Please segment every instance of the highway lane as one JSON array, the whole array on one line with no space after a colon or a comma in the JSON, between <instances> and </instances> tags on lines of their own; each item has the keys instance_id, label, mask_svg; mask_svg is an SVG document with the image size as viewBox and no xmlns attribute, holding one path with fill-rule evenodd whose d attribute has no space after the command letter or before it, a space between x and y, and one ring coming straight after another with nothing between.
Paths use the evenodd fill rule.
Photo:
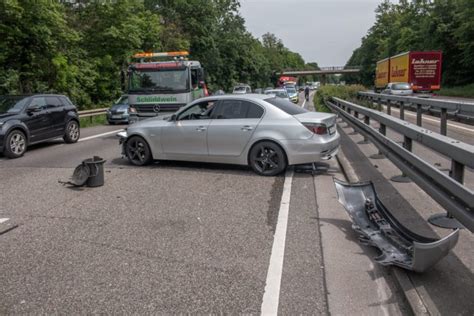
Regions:
<instances>
[{"instance_id":1,"label":"highway lane","mask_svg":"<svg viewBox=\"0 0 474 316\"><path fill-rule=\"evenodd\" d=\"M7 218L18 227L0 236L0 281L2 288L0 314L43 313L207 313L256 313L260 311L282 195L284 177L260 177L246 167L182 162L165 162L142 168L131 166L122 158L115 133L117 126L101 126L82 130L83 141L70 145L55 141L33 147L20 159L2 159L0 163L0 218ZM311 175L296 175L293 184L291 215L286 237L291 248L281 275L281 295L278 299L280 310L303 313L327 311L322 262L317 220L313 220L316 205ZM69 188L60 184L71 176L74 167L84 159L97 154L107 160L105 167L105 186L98 188Z\"/></svg>"}]
</instances>

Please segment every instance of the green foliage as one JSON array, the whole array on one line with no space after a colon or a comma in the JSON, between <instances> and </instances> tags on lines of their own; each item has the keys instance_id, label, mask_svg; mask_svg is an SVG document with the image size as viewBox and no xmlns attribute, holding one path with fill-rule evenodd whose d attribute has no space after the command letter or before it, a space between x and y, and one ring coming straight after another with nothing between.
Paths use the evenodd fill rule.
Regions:
<instances>
[{"instance_id":1,"label":"green foliage","mask_svg":"<svg viewBox=\"0 0 474 316\"><path fill-rule=\"evenodd\" d=\"M80 127L83 128L96 126L101 125L105 125L107 124L107 120L106 115L95 115L97 116L86 117L80 118Z\"/></svg>"},{"instance_id":2,"label":"green foliage","mask_svg":"<svg viewBox=\"0 0 474 316\"><path fill-rule=\"evenodd\" d=\"M420 0L416 1L402 0L396 3L385 0L376 9L376 20L374 24L369 30L366 36L362 38L361 46L355 50L347 63L348 66L361 66L361 72L357 75L345 75L342 79L349 83L359 82L370 87L374 84L375 67L377 61L406 51L416 51L439 50L443 51L443 84L452 86L468 84L474 82L474 19L474 6L472 0Z\"/></svg>"},{"instance_id":3,"label":"green foliage","mask_svg":"<svg viewBox=\"0 0 474 316\"><path fill-rule=\"evenodd\" d=\"M454 87L444 87L439 91L436 93L439 95L446 96L459 97L474 98L474 84L469 84L469 85Z\"/></svg>"},{"instance_id":4,"label":"green foliage","mask_svg":"<svg viewBox=\"0 0 474 316\"><path fill-rule=\"evenodd\" d=\"M315 105L316 111L323 112L331 112L329 108L326 107L325 102L330 97L336 97L347 100L352 100L356 98L359 91L363 91L367 89L367 88L361 85L325 85L320 87L317 92L314 96L313 102Z\"/></svg>"},{"instance_id":5,"label":"green foliage","mask_svg":"<svg viewBox=\"0 0 474 316\"><path fill-rule=\"evenodd\" d=\"M212 90L222 89L229 90L237 83L245 82L256 88L274 84L276 80L275 72L285 69L304 69L308 67L317 67L317 64L307 65L299 54L292 52L273 34L265 34L261 41L255 38L246 30L244 21L239 12L239 0L128 0L98 1L2 0L0 6L0 94L51 92L67 94L82 109L101 105L111 101L123 93L123 74L126 70L132 54L139 51L162 51L189 50L192 58L201 62L206 69L208 86Z\"/></svg>"}]
</instances>

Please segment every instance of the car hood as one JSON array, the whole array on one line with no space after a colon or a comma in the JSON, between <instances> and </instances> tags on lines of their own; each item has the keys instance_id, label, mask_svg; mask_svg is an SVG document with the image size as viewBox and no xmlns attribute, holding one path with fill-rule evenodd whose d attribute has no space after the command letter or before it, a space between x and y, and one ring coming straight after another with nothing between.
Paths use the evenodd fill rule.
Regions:
<instances>
[{"instance_id":1,"label":"car hood","mask_svg":"<svg viewBox=\"0 0 474 316\"><path fill-rule=\"evenodd\" d=\"M123 110L127 110L128 109L128 105L126 104L116 104L112 106L111 106L110 110L113 111Z\"/></svg>"},{"instance_id":2,"label":"car hood","mask_svg":"<svg viewBox=\"0 0 474 316\"><path fill-rule=\"evenodd\" d=\"M0 113L0 122L4 122L8 120L13 116L18 115L15 113Z\"/></svg>"},{"instance_id":3,"label":"car hood","mask_svg":"<svg viewBox=\"0 0 474 316\"><path fill-rule=\"evenodd\" d=\"M154 118L150 118L143 120L134 123L127 128L130 130L132 130L136 128L151 127L158 127L167 125L170 123L167 119L163 119L163 117L152 117Z\"/></svg>"}]
</instances>

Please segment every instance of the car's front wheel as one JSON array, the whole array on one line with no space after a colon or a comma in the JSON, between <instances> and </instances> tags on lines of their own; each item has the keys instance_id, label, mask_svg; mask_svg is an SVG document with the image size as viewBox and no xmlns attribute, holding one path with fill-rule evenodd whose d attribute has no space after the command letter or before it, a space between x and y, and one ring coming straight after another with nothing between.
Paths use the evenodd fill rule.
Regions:
<instances>
[{"instance_id":1,"label":"car's front wheel","mask_svg":"<svg viewBox=\"0 0 474 316\"><path fill-rule=\"evenodd\" d=\"M79 140L80 134L80 130L78 122L74 120L70 120L66 126L65 134L64 134L63 138L66 143L75 143Z\"/></svg>"},{"instance_id":2,"label":"car's front wheel","mask_svg":"<svg viewBox=\"0 0 474 316\"><path fill-rule=\"evenodd\" d=\"M125 145L125 152L128 159L133 165L141 166L146 165L152 162L152 156L151 151L146 141L142 137L138 136L133 136L129 139L128 139Z\"/></svg>"},{"instance_id":3,"label":"car's front wheel","mask_svg":"<svg viewBox=\"0 0 474 316\"><path fill-rule=\"evenodd\" d=\"M14 130L8 134L6 140L4 151L4 155L9 158L18 158L22 156L26 151L27 145L26 137L24 133L22 131L18 130Z\"/></svg>"},{"instance_id":4,"label":"car's front wheel","mask_svg":"<svg viewBox=\"0 0 474 316\"><path fill-rule=\"evenodd\" d=\"M253 170L260 175L269 176L274 176L282 172L286 169L287 165L286 158L284 152L281 147L274 143L269 141L265 141L256 144L252 148L250 152L249 159L249 163Z\"/></svg>"}]
</instances>

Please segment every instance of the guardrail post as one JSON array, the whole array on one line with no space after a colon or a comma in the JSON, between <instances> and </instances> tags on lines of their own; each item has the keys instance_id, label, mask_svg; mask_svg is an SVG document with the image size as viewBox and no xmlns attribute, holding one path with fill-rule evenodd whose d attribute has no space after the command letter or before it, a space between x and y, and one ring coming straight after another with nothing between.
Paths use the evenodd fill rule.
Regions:
<instances>
[{"instance_id":1,"label":"guardrail post","mask_svg":"<svg viewBox=\"0 0 474 316\"><path fill-rule=\"evenodd\" d=\"M379 97L377 100L377 110L381 112L382 111L382 107L381 100Z\"/></svg>"},{"instance_id":2,"label":"guardrail post","mask_svg":"<svg viewBox=\"0 0 474 316\"><path fill-rule=\"evenodd\" d=\"M447 135L447 109L445 108L441 108L440 121L440 133L445 136Z\"/></svg>"},{"instance_id":3,"label":"guardrail post","mask_svg":"<svg viewBox=\"0 0 474 316\"><path fill-rule=\"evenodd\" d=\"M373 154L368 158L375 159L384 159L385 157L383 153L379 149L377 154ZM382 135L386 136L386 127L385 125L380 123L379 127L379 131Z\"/></svg>"},{"instance_id":4,"label":"guardrail post","mask_svg":"<svg viewBox=\"0 0 474 316\"><path fill-rule=\"evenodd\" d=\"M400 101L400 118L401 120L405 120L405 115L404 111L405 109L404 105L404 101Z\"/></svg>"},{"instance_id":5,"label":"guardrail post","mask_svg":"<svg viewBox=\"0 0 474 316\"><path fill-rule=\"evenodd\" d=\"M428 218L428 222L429 222L433 225L444 228L456 229L457 228L461 229L465 227L449 213L449 211L445 213L440 213L433 215ZM464 172L465 166L462 164L452 159L451 164L451 169L449 175L458 182L462 184L464 183Z\"/></svg>"},{"instance_id":6,"label":"guardrail post","mask_svg":"<svg viewBox=\"0 0 474 316\"><path fill-rule=\"evenodd\" d=\"M391 179L391 181L401 183L407 183L411 182L410 178L408 177L402 172L402 174L397 176L393 176ZM407 150L411 152L412 150L412 139L406 136L404 136L404 138L403 147Z\"/></svg>"},{"instance_id":7,"label":"guardrail post","mask_svg":"<svg viewBox=\"0 0 474 316\"><path fill-rule=\"evenodd\" d=\"M362 141L357 142L357 144L368 144L369 142L369 140L367 136L365 134ZM370 117L368 116L364 116L364 123L369 126L370 126Z\"/></svg>"},{"instance_id":8,"label":"guardrail post","mask_svg":"<svg viewBox=\"0 0 474 316\"><path fill-rule=\"evenodd\" d=\"M416 122L417 126L422 126L422 105L420 104L416 104L417 109L416 114Z\"/></svg>"},{"instance_id":9,"label":"guardrail post","mask_svg":"<svg viewBox=\"0 0 474 316\"><path fill-rule=\"evenodd\" d=\"M390 100L387 100L387 114L390 115L391 115L391 104Z\"/></svg>"},{"instance_id":10,"label":"guardrail post","mask_svg":"<svg viewBox=\"0 0 474 316\"><path fill-rule=\"evenodd\" d=\"M354 111L354 117L358 119L359 119L359 113L356 111Z\"/></svg>"}]
</instances>

